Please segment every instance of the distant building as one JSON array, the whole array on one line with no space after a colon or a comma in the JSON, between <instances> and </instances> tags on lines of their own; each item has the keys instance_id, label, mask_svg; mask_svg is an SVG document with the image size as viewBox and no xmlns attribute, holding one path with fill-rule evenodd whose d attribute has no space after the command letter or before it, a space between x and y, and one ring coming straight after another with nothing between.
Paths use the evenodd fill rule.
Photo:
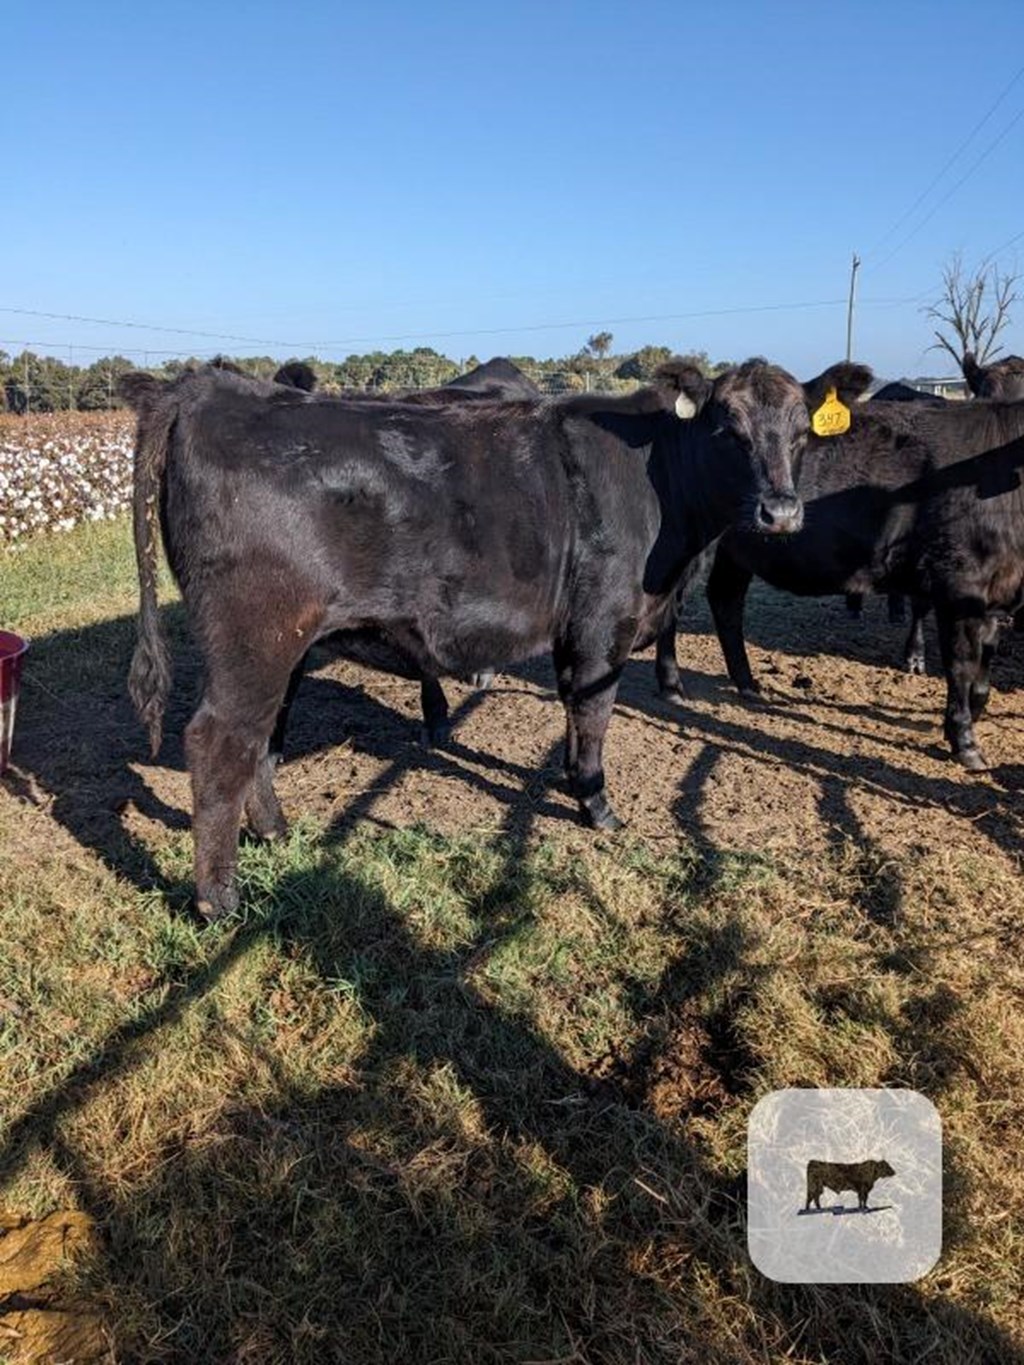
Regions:
<instances>
[{"instance_id":1,"label":"distant building","mask_svg":"<svg viewBox=\"0 0 1024 1365\"><path fill-rule=\"evenodd\" d=\"M963 400L971 396L964 378L959 376L941 377L920 376L915 378L903 378L894 381L884 380L875 380L866 396L871 397L880 396L889 401L911 401L916 394L928 397L937 397L942 399Z\"/></svg>"},{"instance_id":2,"label":"distant building","mask_svg":"<svg viewBox=\"0 0 1024 1365\"><path fill-rule=\"evenodd\" d=\"M921 392L948 399L968 399L970 395L966 382L962 375L947 377L918 377L903 381Z\"/></svg>"}]
</instances>

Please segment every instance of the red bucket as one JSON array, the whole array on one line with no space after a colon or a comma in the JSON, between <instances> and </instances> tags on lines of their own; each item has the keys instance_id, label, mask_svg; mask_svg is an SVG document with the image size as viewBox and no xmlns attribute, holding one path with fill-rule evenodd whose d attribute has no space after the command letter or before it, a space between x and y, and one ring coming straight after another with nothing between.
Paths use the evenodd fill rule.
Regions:
<instances>
[{"instance_id":1,"label":"red bucket","mask_svg":"<svg viewBox=\"0 0 1024 1365\"><path fill-rule=\"evenodd\" d=\"M28 641L11 632L0 631L0 775L4 772L8 765L13 738L15 715L24 657L29 647Z\"/></svg>"}]
</instances>

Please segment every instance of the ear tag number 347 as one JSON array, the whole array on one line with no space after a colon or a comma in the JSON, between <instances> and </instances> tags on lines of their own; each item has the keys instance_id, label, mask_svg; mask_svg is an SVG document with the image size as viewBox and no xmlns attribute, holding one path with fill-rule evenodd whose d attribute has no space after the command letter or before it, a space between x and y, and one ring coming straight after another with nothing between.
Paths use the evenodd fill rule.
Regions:
<instances>
[{"instance_id":1,"label":"ear tag number 347","mask_svg":"<svg viewBox=\"0 0 1024 1365\"><path fill-rule=\"evenodd\" d=\"M851 412L837 397L836 388L828 389L825 399L812 416L812 429L818 437L829 437L841 435L847 431L851 424Z\"/></svg>"}]
</instances>

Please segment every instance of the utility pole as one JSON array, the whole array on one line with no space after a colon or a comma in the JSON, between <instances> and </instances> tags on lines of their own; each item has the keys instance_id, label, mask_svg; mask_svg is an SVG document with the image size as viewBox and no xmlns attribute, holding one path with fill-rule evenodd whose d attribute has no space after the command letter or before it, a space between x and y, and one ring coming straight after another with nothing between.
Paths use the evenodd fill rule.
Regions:
<instances>
[{"instance_id":1,"label":"utility pole","mask_svg":"<svg viewBox=\"0 0 1024 1365\"><path fill-rule=\"evenodd\" d=\"M24 378L25 400L25 413L27 416L30 412L30 384L29 375L28 344L26 342L24 356Z\"/></svg>"},{"instance_id":2,"label":"utility pole","mask_svg":"<svg viewBox=\"0 0 1024 1365\"><path fill-rule=\"evenodd\" d=\"M73 411L75 407L74 394L74 378L73 371L74 367L73 346L69 344L69 358L68 393L69 397L68 408L68 412Z\"/></svg>"},{"instance_id":3,"label":"utility pole","mask_svg":"<svg viewBox=\"0 0 1024 1365\"><path fill-rule=\"evenodd\" d=\"M860 258L854 252L852 259L848 307L847 330L846 361L850 361L852 357L852 344L855 290L857 273L861 263Z\"/></svg>"}]
</instances>

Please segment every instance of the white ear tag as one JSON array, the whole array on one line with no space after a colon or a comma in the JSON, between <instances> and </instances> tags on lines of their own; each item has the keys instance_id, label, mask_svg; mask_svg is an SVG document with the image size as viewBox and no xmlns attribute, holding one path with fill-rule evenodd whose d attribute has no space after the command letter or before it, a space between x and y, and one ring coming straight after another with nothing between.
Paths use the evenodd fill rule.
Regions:
<instances>
[{"instance_id":1,"label":"white ear tag","mask_svg":"<svg viewBox=\"0 0 1024 1365\"><path fill-rule=\"evenodd\" d=\"M694 417L697 409L694 400L684 393L680 393L675 403L675 410L678 417L683 420L688 420Z\"/></svg>"}]
</instances>

